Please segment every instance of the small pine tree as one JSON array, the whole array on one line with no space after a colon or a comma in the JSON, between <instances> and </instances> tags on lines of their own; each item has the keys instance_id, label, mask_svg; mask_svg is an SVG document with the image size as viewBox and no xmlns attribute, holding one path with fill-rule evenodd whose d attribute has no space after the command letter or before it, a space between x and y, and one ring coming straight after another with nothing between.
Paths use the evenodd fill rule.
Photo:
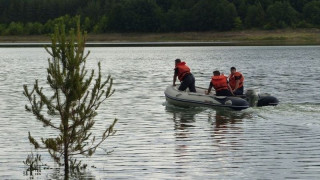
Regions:
<instances>
[{"instance_id":1,"label":"small pine tree","mask_svg":"<svg viewBox=\"0 0 320 180\"><path fill-rule=\"evenodd\" d=\"M30 131L28 137L30 142L36 149L40 148L47 149L50 154L55 161L62 165L61 161L62 157L65 169L65 179L69 178L69 168L75 168L75 164L79 170L80 163L76 163L75 155L91 156L99 146L105 139L116 132L112 129L118 119L114 119L113 123L103 132L101 139L97 140L90 130L95 124L94 118L97 114L96 111L103 102L113 94L112 85L113 81L110 74L106 80L102 82L101 68L100 61L98 64L98 74L94 77L94 70L88 75L85 66L86 60L90 52L84 53L85 47L86 33L81 32L79 20L78 20L76 34L72 28L67 36L65 32L65 26L61 23L55 27L55 31L51 38L51 46L44 48L53 57L48 59L47 80L53 95L46 95L36 79L33 89L29 91L27 85L24 85L24 94L28 99L31 104L25 106L26 110L32 113L46 127L52 128L58 132L57 137L51 138L41 138L41 143L32 137ZM95 78L95 82L91 87L91 81Z\"/></svg>"}]
</instances>

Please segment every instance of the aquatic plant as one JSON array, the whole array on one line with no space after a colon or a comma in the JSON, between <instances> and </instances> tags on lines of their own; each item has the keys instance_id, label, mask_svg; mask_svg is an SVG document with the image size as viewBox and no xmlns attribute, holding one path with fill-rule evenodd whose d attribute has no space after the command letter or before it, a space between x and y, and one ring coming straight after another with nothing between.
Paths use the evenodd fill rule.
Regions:
<instances>
[{"instance_id":1,"label":"aquatic plant","mask_svg":"<svg viewBox=\"0 0 320 180\"><path fill-rule=\"evenodd\" d=\"M31 151L31 154L28 155L25 161L22 162L27 166L26 174L28 174L27 172L29 171L31 176L33 175L33 171L40 172L41 170L41 155L37 154L36 153L36 157Z\"/></svg>"}]
</instances>

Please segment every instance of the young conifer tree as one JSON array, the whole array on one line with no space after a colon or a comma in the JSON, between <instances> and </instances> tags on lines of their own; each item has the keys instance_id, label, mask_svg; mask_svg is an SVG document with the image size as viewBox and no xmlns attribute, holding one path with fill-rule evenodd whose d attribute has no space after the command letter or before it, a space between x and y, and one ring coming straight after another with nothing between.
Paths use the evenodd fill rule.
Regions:
<instances>
[{"instance_id":1,"label":"young conifer tree","mask_svg":"<svg viewBox=\"0 0 320 180\"><path fill-rule=\"evenodd\" d=\"M96 76L93 69L89 75L85 67L86 60L90 52L85 53L86 33L81 32L79 20L78 20L76 34L73 28L67 35L65 32L65 27L62 23L56 26L54 33L51 38L51 46L44 48L52 57L48 59L47 78L47 82L50 87L46 89L47 93L44 92L44 88L39 86L37 79L31 91L24 84L24 95L27 97L30 104L25 106L27 111L32 112L37 119L46 127L53 128L57 133L57 137L43 138L42 136L40 144L36 139L32 137L30 131L28 137L30 142L36 149L40 148L47 149L53 159L61 165L64 164L65 170L65 179L69 178L69 168L79 168L80 164L76 162L75 155L91 156L106 138L115 133L113 128L117 120L116 118L103 132L101 138L97 138L92 134L91 129L95 123L94 118L97 114L96 111L103 102L113 94L112 85L113 80L110 75L104 82L102 79L100 61L98 64L98 72ZM52 91L50 95L47 95L48 91Z\"/></svg>"}]
</instances>

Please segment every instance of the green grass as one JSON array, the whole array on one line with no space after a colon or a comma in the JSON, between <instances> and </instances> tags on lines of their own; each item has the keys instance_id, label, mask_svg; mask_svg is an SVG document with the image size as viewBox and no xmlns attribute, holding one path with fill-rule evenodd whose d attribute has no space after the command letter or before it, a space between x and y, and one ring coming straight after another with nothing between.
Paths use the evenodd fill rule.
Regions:
<instances>
[{"instance_id":1,"label":"green grass","mask_svg":"<svg viewBox=\"0 0 320 180\"><path fill-rule=\"evenodd\" d=\"M273 30L269 31L265 30L247 30L239 31L217 32L193 32L171 33L118 33L96 34L88 34L88 42L104 42L108 43L113 42L223 42L230 43L233 45L320 45L320 29L284 29L282 30ZM0 36L0 43L12 43L17 42L21 43L26 42L50 42L49 36L41 35L43 36Z\"/></svg>"}]
</instances>

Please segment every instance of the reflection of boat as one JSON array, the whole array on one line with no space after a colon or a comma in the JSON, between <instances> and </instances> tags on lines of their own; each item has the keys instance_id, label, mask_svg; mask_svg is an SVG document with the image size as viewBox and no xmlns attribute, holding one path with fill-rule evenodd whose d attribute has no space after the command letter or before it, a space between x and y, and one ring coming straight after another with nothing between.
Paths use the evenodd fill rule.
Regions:
<instances>
[{"instance_id":1,"label":"reflection of boat","mask_svg":"<svg viewBox=\"0 0 320 180\"><path fill-rule=\"evenodd\" d=\"M196 115L204 111L206 109L199 107L186 107L188 108L176 106L169 104L167 104L165 109L166 111L167 112L173 115L173 120L175 124L175 129L183 129L191 127L194 127L194 124L193 124L196 120Z\"/></svg>"},{"instance_id":2,"label":"reflection of boat","mask_svg":"<svg viewBox=\"0 0 320 180\"><path fill-rule=\"evenodd\" d=\"M240 110L245 109L249 107L258 106L258 107L262 106L277 105L278 103L278 99L268 94L260 94L254 89L248 89L245 95L239 96L229 96L231 97L223 96L217 96L212 93L212 91L209 95L205 95L206 88L196 87L197 93L186 91L179 91L177 86L170 85L166 88L165 92L166 100L170 103L179 106L198 106L217 107L230 108L236 110Z\"/></svg>"},{"instance_id":3,"label":"reflection of boat","mask_svg":"<svg viewBox=\"0 0 320 180\"><path fill-rule=\"evenodd\" d=\"M169 104L167 104L165 108L166 112L173 114L175 120L177 117L180 121L185 122L194 122L196 118L194 117L198 114L206 110L206 108L200 107L182 107L176 106Z\"/></svg>"},{"instance_id":4,"label":"reflection of boat","mask_svg":"<svg viewBox=\"0 0 320 180\"><path fill-rule=\"evenodd\" d=\"M180 91L178 90L178 86L171 86L173 85L166 87L165 94L166 98L169 103L180 106L200 106L217 107L232 108L230 109L240 110L245 109L249 107L249 103L245 100L241 98L237 97L216 96L212 94L206 95L205 94L204 90L206 89L197 87L197 89L196 87L197 93L190 92L186 91Z\"/></svg>"}]
</instances>

